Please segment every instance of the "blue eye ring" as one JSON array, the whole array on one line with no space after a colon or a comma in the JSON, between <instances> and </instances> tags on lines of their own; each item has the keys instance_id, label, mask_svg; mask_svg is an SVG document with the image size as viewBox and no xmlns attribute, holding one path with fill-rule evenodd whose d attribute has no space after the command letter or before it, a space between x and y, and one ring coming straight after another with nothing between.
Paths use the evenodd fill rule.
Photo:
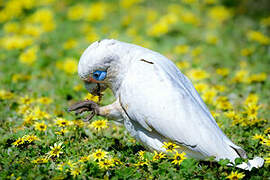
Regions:
<instances>
[{"instance_id":1,"label":"blue eye ring","mask_svg":"<svg viewBox=\"0 0 270 180\"><path fill-rule=\"evenodd\" d=\"M98 70L93 73L93 78L98 81L101 81L105 79L107 74L107 72L105 71L100 71Z\"/></svg>"}]
</instances>

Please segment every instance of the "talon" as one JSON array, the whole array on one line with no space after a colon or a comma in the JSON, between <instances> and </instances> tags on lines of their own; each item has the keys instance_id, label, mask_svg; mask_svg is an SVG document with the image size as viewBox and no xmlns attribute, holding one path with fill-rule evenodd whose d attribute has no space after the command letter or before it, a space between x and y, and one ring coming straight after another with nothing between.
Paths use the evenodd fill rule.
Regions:
<instances>
[{"instance_id":1,"label":"talon","mask_svg":"<svg viewBox=\"0 0 270 180\"><path fill-rule=\"evenodd\" d=\"M95 116L95 112L93 110L90 115L89 115L84 119L83 120L84 122L88 122Z\"/></svg>"},{"instance_id":2,"label":"talon","mask_svg":"<svg viewBox=\"0 0 270 180\"><path fill-rule=\"evenodd\" d=\"M88 104L92 102L87 100L85 101L80 101L70 106L68 110L69 112L78 110L79 109L84 107L88 107Z\"/></svg>"},{"instance_id":3,"label":"talon","mask_svg":"<svg viewBox=\"0 0 270 180\"><path fill-rule=\"evenodd\" d=\"M84 112L90 110L87 108L82 108L77 110L76 109L75 115L78 115Z\"/></svg>"},{"instance_id":4,"label":"talon","mask_svg":"<svg viewBox=\"0 0 270 180\"><path fill-rule=\"evenodd\" d=\"M75 111L75 115L81 114L82 113L86 111L91 111L90 115L88 115L84 121L90 121L94 116L99 114L99 108L98 104L94 102L89 100L84 100L86 101L81 101L74 104L69 107L68 110L69 112L74 111Z\"/></svg>"}]
</instances>

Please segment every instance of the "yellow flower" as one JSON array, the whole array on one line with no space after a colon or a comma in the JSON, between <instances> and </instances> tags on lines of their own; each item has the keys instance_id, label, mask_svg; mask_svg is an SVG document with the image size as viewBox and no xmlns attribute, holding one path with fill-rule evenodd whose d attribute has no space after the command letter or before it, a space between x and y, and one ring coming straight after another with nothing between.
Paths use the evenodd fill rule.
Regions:
<instances>
[{"instance_id":1,"label":"yellow flower","mask_svg":"<svg viewBox=\"0 0 270 180\"><path fill-rule=\"evenodd\" d=\"M42 104L50 104L52 101L52 99L48 97L42 97L36 100L38 101L38 102Z\"/></svg>"},{"instance_id":2,"label":"yellow flower","mask_svg":"<svg viewBox=\"0 0 270 180\"><path fill-rule=\"evenodd\" d=\"M63 135L69 132L67 129L63 129L63 127L60 131L56 131L55 134L59 135Z\"/></svg>"},{"instance_id":3,"label":"yellow flower","mask_svg":"<svg viewBox=\"0 0 270 180\"><path fill-rule=\"evenodd\" d=\"M232 171L230 175L225 178L227 178L231 180L235 180L242 179L245 175L242 173L238 173L237 171L235 172Z\"/></svg>"},{"instance_id":4,"label":"yellow flower","mask_svg":"<svg viewBox=\"0 0 270 180\"><path fill-rule=\"evenodd\" d=\"M248 77L248 81L249 83L258 82L264 82L267 78L267 74L265 73L258 73L260 74L255 74L251 75Z\"/></svg>"},{"instance_id":5,"label":"yellow flower","mask_svg":"<svg viewBox=\"0 0 270 180\"><path fill-rule=\"evenodd\" d=\"M12 35L14 36L9 36L3 37L0 41L2 41L1 46L2 46L6 49L8 50L17 49L23 49L33 44L33 39L29 37L25 37L17 35Z\"/></svg>"},{"instance_id":6,"label":"yellow flower","mask_svg":"<svg viewBox=\"0 0 270 180\"><path fill-rule=\"evenodd\" d=\"M4 99L3 100L7 99L11 99L15 96L14 95L12 92L1 89L0 92L0 99Z\"/></svg>"},{"instance_id":7,"label":"yellow flower","mask_svg":"<svg viewBox=\"0 0 270 180\"><path fill-rule=\"evenodd\" d=\"M21 104L28 105L32 103L33 101L34 103L34 99L29 97L27 94L26 96L22 97L20 97L18 103Z\"/></svg>"},{"instance_id":8,"label":"yellow flower","mask_svg":"<svg viewBox=\"0 0 270 180\"><path fill-rule=\"evenodd\" d=\"M37 57L37 54L36 56L38 49L38 47L34 46L36 47L32 47L28 49L21 54L19 58L20 62L24 64L31 65L36 61Z\"/></svg>"},{"instance_id":9,"label":"yellow flower","mask_svg":"<svg viewBox=\"0 0 270 180\"><path fill-rule=\"evenodd\" d=\"M270 15L269 17L263 18L261 19L260 23L265 26L270 26Z\"/></svg>"},{"instance_id":10,"label":"yellow flower","mask_svg":"<svg viewBox=\"0 0 270 180\"><path fill-rule=\"evenodd\" d=\"M210 9L208 14L211 18L212 19L218 22L222 22L221 23L226 20L230 18L231 17L231 13L230 12L226 7L222 6L215 6Z\"/></svg>"},{"instance_id":11,"label":"yellow flower","mask_svg":"<svg viewBox=\"0 0 270 180\"><path fill-rule=\"evenodd\" d=\"M71 125L71 122L65 119L61 118L57 118L55 119L56 123L55 124L60 127L65 127Z\"/></svg>"},{"instance_id":12,"label":"yellow flower","mask_svg":"<svg viewBox=\"0 0 270 180\"><path fill-rule=\"evenodd\" d=\"M107 154L107 152L102 150L103 149L99 149L97 150L93 153L91 155L94 159L95 160L99 160L99 161L105 158Z\"/></svg>"},{"instance_id":13,"label":"yellow flower","mask_svg":"<svg viewBox=\"0 0 270 180\"><path fill-rule=\"evenodd\" d=\"M31 36L35 37L39 37L43 32L42 28L39 26L31 24L26 24L23 28L22 30L22 34Z\"/></svg>"},{"instance_id":14,"label":"yellow flower","mask_svg":"<svg viewBox=\"0 0 270 180\"><path fill-rule=\"evenodd\" d=\"M115 165L119 165L123 163L117 158L112 158L112 160Z\"/></svg>"},{"instance_id":15,"label":"yellow flower","mask_svg":"<svg viewBox=\"0 0 270 180\"><path fill-rule=\"evenodd\" d=\"M44 131L42 132L46 131L47 127L47 126L44 121L40 123L36 122L35 125L35 129L39 131Z\"/></svg>"},{"instance_id":16,"label":"yellow flower","mask_svg":"<svg viewBox=\"0 0 270 180\"><path fill-rule=\"evenodd\" d=\"M48 162L48 159L46 158L38 158L34 160L33 159L32 163L37 164L43 164Z\"/></svg>"},{"instance_id":17,"label":"yellow flower","mask_svg":"<svg viewBox=\"0 0 270 180\"><path fill-rule=\"evenodd\" d=\"M161 159L165 158L166 155L163 153L162 152L158 153L155 151L154 152L153 161L157 161Z\"/></svg>"},{"instance_id":18,"label":"yellow flower","mask_svg":"<svg viewBox=\"0 0 270 180\"><path fill-rule=\"evenodd\" d=\"M66 49L71 49L77 46L77 44L78 44L76 40L72 39L67 40L63 45L63 48Z\"/></svg>"},{"instance_id":19,"label":"yellow flower","mask_svg":"<svg viewBox=\"0 0 270 180\"><path fill-rule=\"evenodd\" d=\"M255 134L252 138L252 139L257 140L263 140L264 139L264 135L260 134Z\"/></svg>"},{"instance_id":20,"label":"yellow flower","mask_svg":"<svg viewBox=\"0 0 270 180\"><path fill-rule=\"evenodd\" d=\"M138 167L148 166L149 165L148 161L140 161L134 164L134 165Z\"/></svg>"},{"instance_id":21,"label":"yellow flower","mask_svg":"<svg viewBox=\"0 0 270 180\"><path fill-rule=\"evenodd\" d=\"M209 89L209 86L205 83L196 83L194 86L197 91L199 92L203 92L207 89Z\"/></svg>"},{"instance_id":22,"label":"yellow flower","mask_svg":"<svg viewBox=\"0 0 270 180\"><path fill-rule=\"evenodd\" d=\"M216 45L218 42L218 37L216 35L208 33L206 36L206 42L209 44Z\"/></svg>"},{"instance_id":23,"label":"yellow flower","mask_svg":"<svg viewBox=\"0 0 270 180\"><path fill-rule=\"evenodd\" d=\"M145 151L141 150L138 152L139 156L140 159L144 159Z\"/></svg>"},{"instance_id":24,"label":"yellow flower","mask_svg":"<svg viewBox=\"0 0 270 180\"><path fill-rule=\"evenodd\" d=\"M26 81L31 79L31 75L26 75L19 73L21 74L13 74L12 77L12 82L17 83L19 81Z\"/></svg>"},{"instance_id":25,"label":"yellow flower","mask_svg":"<svg viewBox=\"0 0 270 180\"><path fill-rule=\"evenodd\" d=\"M96 102L96 103L99 102L99 96L95 96L90 93L88 93L85 97L84 99L86 100L90 100Z\"/></svg>"},{"instance_id":26,"label":"yellow flower","mask_svg":"<svg viewBox=\"0 0 270 180\"><path fill-rule=\"evenodd\" d=\"M155 23L153 22L157 19L158 15L157 11L152 9L149 9L146 13L146 22L149 23Z\"/></svg>"},{"instance_id":27,"label":"yellow flower","mask_svg":"<svg viewBox=\"0 0 270 180\"><path fill-rule=\"evenodd\" d=\"M249 32L248 30L247 36L249 40L257 42L263 45L268 45L270 42L270 38L266 36L260 32L258 31L250 30Z\"/></svg>"},{"instance_id":28,"label":"yellow flower","mask_svg":"<svg viewBox=\"0 0 270 180\"><path fill-rule=\"evenodd\" d=\"M28 105L19 105L17 111L17 113L23 115L21 114L25 114L30 111L30 106Z\"/></svg>"},{"instance_id":29,"label":"yellow flower","mask_svg":"<svg viewBox=\"0 0 270 180\"><path fill-rule=\"evenodd\" d=\"M189 24L193 24L191 25L198 26L200 23L200 19L194 14L191 12L187 11L183 13L182 13L180 17L183 22Z\"/></svg>"},{"instance_id":30,"label":"yellow flower","mask_svg":"<svg viewBox=\"0 0 270 180\"><path fill-rule=\"evenodd\" d=\"M193 4L199 2L196 0L183 0L183 3L189 4Z\"/></svg>"},{"instance_id":31,"label":"yellow flower","mask_svg":"<svg viewBox=\"0 0 270 180\"><path fill-rule=\"evenodd\" d=\"M70 171L71 175L75 178L77 176L81 173L81 169L77 167L73 168L72 167Z\"/></svg>"},{"instance_id":32,"label":"yellow flower","mask_svg":"<svg viewBox=\"0 0 270 180\"><path fill-rule=\"evenodd\" d=\"M213 88L210 89L208 89L203 92L202 99L206 102L210 104L212 104L215 102L213 101L217 94L217 91Z\"/></svg>"},{"instance_id":33,"label":"yellow flower","mask_svg":"<svg viewBox=\"0 0 270 180\"><path fill-rule=\"evenodd\" d=\"M24 138L19 138L14 142L12 143L13 145L18 146L24 144L25 141Z\"/></svg>"},{"instance_id":34,"label":"yellow flower","mask_svg":"<svg viewBox=\"0 0 270 180\"><path fill-rule=\"evenodd\" d=\"M226 86L222 85L215 85L214 88L215 89L219 92L223 92L228 88Z\"/></svg>"},{"instance_id":35,"label":"yellow flower","mask_svg":"<svg viewBox=\"0 0 270 180\"><path fill-rule=\"evenodd\" d=\"M86 36L86 40L90 42L93 42L99 39L100 39L100 37L96 32L92 31L93 32L89 32Z\"/></svg>"},{"instance_id":36,"label":"yellow flower","mask_svg":"<svg viewBox=\"0 0 270 180\"><path fill-rule=\"evenodd\" d=\"M223 96L219 96L216 101L216 103L215 103L217 108L219 109L226 110L232 109L232 106L227 97Z\"/></svg>"},{"instance_id":37,"label":"yellow flower","mask_svg":"<svg viewBox=\"0 0 270 180\"><path fill-rule=\"evenodd\" d=\"M254 52L254 48L245 48L241 50L241 55L244 56L249 56Z\"/></svg>"},{"instance_id":38,"label":"yellow flower","mask_svg":"<svg viewBox=\"0 0 270 180\"><path fill-rule=\"evenodd\" d=\"M229 73L229 69L227 68L218 68L216 71L216 73L222 76L227 76Z\"/></svg>"},{"instance_id":39,"label":"yellow flower","mask_svg":"<svg viewBox=\"0 0 270 180\"><path fill-rule=\"evenodd\" d=\"M79 162L85 162L90 160L90 156L84 156L80 158Z\"/></svg>"},{"instance_id":40,"label":"yellow flower","mask_svg":"<svg viewBox=\"0 0 270 180\"><path fill-rule=\"evenodd\" d=\"M72 123L73 124L79 127L84 127L85 123L81 120L73 120Z\"/></svg>"},{"instance_id":41,"label":"yellow flower","mask_svg":"<svg viewBox=\"0 0 270 180\"><path fill-rule=\"evenodd\" d=\"M263 139L261 143L264 145L269 146L270 146L270 135L268 135L268 137Z\"/></svg>"},{"instance_id":42,"label":"yellow flower","mask_svg":"<svg viewBox=\"0 0 270 180\"><path fill-rule=\"evenodd\" d=\"M29 114L24 114L23 120L23 124L26 125L31 125L34 121L35 119L36 121L36 117L31 113Z\"/></svg>"},{"instance_id":43,"label":"yellow flower","mask_svg":"<svg viewBox=\"0 0 270 180\"><path fill-rule=\"evenodd\" d=\"M71 58L67 58L63 63L61 69L65 71L65 72L69 74L73 74L77 72L77 61L75 59Z\"/></svg>"},{"instance_id":44,"label":"yellow flower","mask_svg":"<svg viewBox=\"0 0 270 180\"><path fill-rule=\"evenodd\" d=\"M226 112L225 111L225 116L231 119L234 119L235 115L236 116L238 115L234 112L236 111L231 110Z\"/></svg>"},{"instance_id":45,"label":"yellow flower","mask_svg":"<svg viewBox=\"0 0 270 180\"><path fill-rule=\"evenodd\" d=\"M179 148L179 146L171 142L166 143L168 142L164 142L164 144L165 145L161 146L165 148L167 152L171 152L175 151L176 153L176 148Z\"/></svg>"},{"instance_id":46,"label":"yellow flower","mask_svg":"<svg viewBox=\"0 0 270 180\"><path fill-rule=\"evenodd\" d=\"M178 20L178 16L176 14L172 13L169 13L161 17L159 21L151 26L152 27L148 29L147 33L149 36L158 37L159 37L169 32L171 25L176 23Z\"/></svg>"},{"instance_id":47,"label":"yellow flower","mask_svg":"<svg viewBox=\"0 0 270 180\"><path fill-rule=\"evenodd\" d=\"M176 165L179 165L183 162L182 161L186 159L185 155L187 154L184 152L180 153L180 155L177 151L176 154L174 156L172 163Z\"/></svg>"},{"instance_id":48,"label":"yellow flower","mask_svg":"<svg viewBox=\"0 0 270 180\"><path fill-rule=\"evenodd\" d=\"M215 118L219 117L220 115L221 114L213 111L211 111L211 115ZM219 125L219 127L220 127L220 126Z\"/></svg>"},{"instance_id":49,"label":"yellow flower","mask_svg":"<svg viewBox=\"0 0 270 180\"><path fill-rule=\"evenodd\" d=\"M55 156L60 157L58 156L64 152L61 151L62 149L61 145L62 147L62 142L58 143L60 144L55 143L54 146L50 146L51 150L51 151L48 152L49 156L52 157L57 157Z\"/></svg>"},{"instance_id":50,"label":"yellow flower","mask_svg":"<svg viewBox=\"0 0 270 180\"><path fill-rule=\"evenodd\" d=\"M97 121L93 121L90 125L90 127L91 127L98 131L105 129L109 128L108 127L107 123L109 122L106 120L95 120Z\"/></svg>"},{"instance_id":51,"label":"yellow flower","mask_svg":"<svg viewBox=\"0 0 270 180\"><path fill-rule=\"evenodd\" d=\"M19 27L21 26L16 22L6 22L8 23L4 24L3 30L7 33L18 33L20 29Z\"/></svg>"},{"instance_id":52,"label":"yellow flower","mask_svg":"<svg viewBox=\"0 0 270 180\"><path fill-rule=\"evenodd\" d=\"M191 53L192 56L195 57L199 56L202 52L202 47L197 47L193 49Z\"/></svg>"},{"instance_id":53,"label":"yellow flower","mask_svg":"<svg viewBox=\"0 0 270 180\"><path fill-rule=\"evenodd\" d=\"M187 45L179 45L174 48L174 52L178 54L186 54L189 50L189 46Z\"/></svg>"},{"instance_id":54,"label":"yellow flower","mask_svg":"<svg viewBox=\"0 0 270 180\"><path fill-rule=\"evenodd\" d=\"M80 91L83 87L82 84L79 84L75 86L72 88L76 91Z\"/></svg>"},{"instance_id":55,"label":"yellow flower","mask_svg":"<svg viewBox=\"0 0 270 180\"><path fill-rule=\"evenodd\" d=\"M133 6L142 1L143 0L121 0L120 3L121 7L125 8L129 8Z\"/></svg>"},{"instance_id":56,"label":"yellow flower","mask_svg":"<svg viewBox=\"0 0 270 180\"><path fill-rule=\"evenodd\" d=\"M268 127L268 128L264 130L265 135L266 134L269 134L270 132L270 127Z\"/></svg>"},{"instance_id":57,"label":"yellow flower","mask_svg":"<svg viewBox=\"0 0 270 180\"><path fill-rule=\"evenodd\" d=\"M87 12L86 16L86 20L91 21L99 21L104 19L106 15L106 14L109 10L109 8L108 8L106 3L102 2L95 2L97 3L92 3L88 9L85 11Z\"/></svg>"},{"instance_id":58,"label":"yellow flower","mask_svg":"<svg viewBox=\"0 0 270 180\"><path fill-rule=\"evenodd\" d=\"M244 107L246 111L244 112L248 115L248 119L256 119L257 117L258 109L261 107L255 104L248 104L248 105Z\"/></svg>"},{"instance_id":59,"label":"yellow flower","mask_svg":"<svg viewBox=\"0 0 270 180\"><path fill-rule=\"evenodd\" d=\"M248 74L250 72L246 71L248 70L242 69L238 71L237 71L235 75L232 80L233 82L238 83L246 83L247 82Z\"/></svg>"},{"instance_id":60,"label":"yellow flower","mask_svg":"<svg viewBox=\"0 0 270 180\"><path fill-rule=\"evenodd\" d=\"M218 1L216 0L204 0L203 2L210 5L214 4Z\"/></svg>"},{"instance_id":61,"label":"yellow flower","mask_svg":"<svg viewBox=\"0 0 270 180\"><path fill-rule=\"evenodd\" d=\"M177 62L176 64L177 66L180 70L183 69L190 67L190 63L186 61L180 61L182 62Z\"/></svg>"},{"instance_id":62,"label":"yellow flower","mask_svg":"<svg viewBox=\"0 0 270 180\"><path fill-rule=\"evenodd\" d=\"M209 77L209 75L206 71L199 69L192 69L188 74L191 79L194 80L200 80L205 79Z\"/></svg>"},{"instance_id":63,"label":"yellow flower","mask_svg":"<svg viewBox=\"0 0 270 180\"><path fill-rule=\"evenodd\" d=\"M24 141L28 141L30 143L37 140L40 140L37 136L33 135L26 135L22 137L24 140Z\"/></svg>"},{"instance_id":64,"label":"yellow flower","mask_svg":"<svg viewBox=\"0 0 270 180\"><path fill-rule=\"evenodd\" d=\"M113 161L110 159L106 159L99 161L98 164L100 168L108 170L106 169L109 169L111 167L115 166L114 161Z\"/></svg>"},{"instance_id":65,"label":"yellow flower","mask_svg":"<svg viewBox=\"0 0 270 180\"><path fill-rule=\"evenodd\" d=\"M263 158L265 159L265 164L270 164L270 153L268 153L268 157Z\"/></svg>"},{"instance_id":66,"label":"yellow flower","mask_svg":"<svg viewBox=\"0 0 270 180\"><path fill-rule=\"evenodd\" d=\"M156 37L158 37L162 35L167 33L169 30L169 25L165 22L162 21L154 24L153 25L148 31L147 30L148 35Z\"/></svg>"},{"instance_id":67,"label":"yellow flower","mask_svg":"<svg viewBox=\"0 0 270 180\"><path fill-rule=\"evenodd\" d=\"M75 168L77 164L76 162L71 162L73 161L69 160L66 162L66 166L67 165L71 168Z\"/></svg>"},{"instance_id":68,"label":"yellow flower","mask_svg":"<svg viewBox=\"0 0 270 180\"><path fill-rule=\"evenodd\" d=\"M54 30L55 28L55 24L53 16L53 11L49 9L43 8L45 9L40 9L38 10L29 17L30 22L35 23L36 23L40 24L42 28L45 32L49 32Z\"/></svg>"},{"instance_id":69,"label":"yellow flower","mask_svg":"<svg viewBox=\"0 0 270 180\"><path fill-rule=\"evenodd\" d=\"M69 8L67 13L68 19L73 20L77 20L82 19L86 10L84 5L80 4L78 4Z\"/></svg>"},{"instance_id":70,"label":"yellow flower","mask_svg":"<svg viewBox=\"0 0 270 180\"><path fill-rule=\"evenodd\" d=\"M258 102L258 100L259 98L257 94L249 94L247 98L246 98L244 103L245 105L252 104L257 104Z\"/></svg>"},{"instance_id":71,"label":"yellow flower","mask_svg":"<svg viewBox=\"0 0 270 180\"><path fill-rule=\"evenodd\" d=\"M38 106L36 107L32 110L33 115L34 113L35 119L45 119L43 118L47 119L50 118L50 114L46 113L48 112L42 111Z\"/></svg>"}]
</instances>

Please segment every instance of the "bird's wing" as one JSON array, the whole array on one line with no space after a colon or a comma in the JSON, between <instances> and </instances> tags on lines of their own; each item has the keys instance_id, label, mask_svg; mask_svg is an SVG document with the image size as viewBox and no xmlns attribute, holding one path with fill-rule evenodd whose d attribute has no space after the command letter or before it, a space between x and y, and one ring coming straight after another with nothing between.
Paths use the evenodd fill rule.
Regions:
<instances>
[{"instance_id":1,"label":"bird's wing","mask_svg":"<svg viewBox=\"0 0 270 180\"><path fill-rule=\"evenodd\" d=\"M150 131L153 129L163 136L177 143L208 156L228 156L234 152L234 156L238 156L232 148L239 149L239 147L232 143L220 129L204 103L190 81L186 78L170 60L158 54L149 54L143 59L134 60L131 65L121 86L120 94L121 98L121 103L129 118L138 122L141 126Z\"/></svg>"}]
</instances>

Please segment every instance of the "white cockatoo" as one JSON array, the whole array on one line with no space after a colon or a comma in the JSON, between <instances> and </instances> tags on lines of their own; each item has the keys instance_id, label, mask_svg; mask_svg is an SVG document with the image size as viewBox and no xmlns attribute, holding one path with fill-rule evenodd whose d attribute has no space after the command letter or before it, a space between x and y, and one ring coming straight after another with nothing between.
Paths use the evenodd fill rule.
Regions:
<instances>
[{"instance_id":1,"label":"white cockatoo","mask_svg":"<svg viewBox=\"0 0 270 180\"><path fill-rule=\"evenodd\" d=\"M84 101L71 106L69 110L77 113L81 113L85 111L92 111L92 114L88 116L88 120L92 118L95 114L123 123L129 133L143 144L147 149L165 152L164 142L173 142L179 146L178 151L184 152L190 157L201 160L213 156L216 160L228 158L233 164L236 157L247 158L245 151L240 147L234 144L222 131L218 126L214 118L189 79L174 65L174 63L159 53L150 50L133 44L126 43L111 39L104 40L95 42L88 47L82 55L79 62L78 71L79 76L83 80L88 91L93 94L98 95L108 87L113 91L116 101L109 105L101 107L91 101ZM258 156L253 159L241 164L237 167L247 170L251 170L253 166L257 168L263 166L264 160Z\"/></svg>"}]
</instances>

